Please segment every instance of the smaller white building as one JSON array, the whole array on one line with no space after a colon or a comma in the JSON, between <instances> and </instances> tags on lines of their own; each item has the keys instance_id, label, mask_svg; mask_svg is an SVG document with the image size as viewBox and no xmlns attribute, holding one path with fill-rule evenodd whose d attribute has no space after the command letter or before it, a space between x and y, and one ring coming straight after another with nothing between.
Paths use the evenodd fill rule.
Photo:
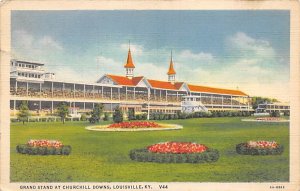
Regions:
<instances>
[{"instance_id":1,"label":"smaller white building","mask_svg":"<svg viewBox=\"0 0 300 191\"><path fill-rule=\"evenodd\" d=\"M208 109L202 104L201 100L201 96L197 96L191 95L189 96L183 96L183 100L181 102L181 111L186 113L201 112L208 112Z\"/></svg>"}]
</instances>

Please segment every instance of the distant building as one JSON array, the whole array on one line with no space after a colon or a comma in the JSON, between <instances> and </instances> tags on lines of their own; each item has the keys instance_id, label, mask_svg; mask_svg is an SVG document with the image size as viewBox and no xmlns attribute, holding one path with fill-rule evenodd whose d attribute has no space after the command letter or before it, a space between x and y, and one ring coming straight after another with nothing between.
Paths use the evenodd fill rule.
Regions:
<instances>
[{"instance_id":1,"label":"distant building","mask_svg":"<svg viewBox=\"0 0 300 191\"><path fill-rule=\"evenodd\" d=\"M259 104L256 110L254 111L257 113L270 113L274 111L279 111L281 113L286 112L290 112L290 105L287 103L273 102L275 103L269 103L265 102L267 103Z\"/></svg>"},{"instance_id":2,"label":"distant building","mask_svg":"<svg viewBox=\"0 0 300 191\"><path fill-rule=\"evenodd\" d=\"M251 104L251 98L245 93L239 90L233 90L194 85L184 82L180 82L176 81L176 75L172 55L170 61L168 73L168 81L164 81L149 79L143 76L135 76L134 71L135 67L129 47L127 59L124 66L125 72L125 76L110 74L106 74L102 76L94 83L82 83L56 80L54 73L45 72L44 64L15 60L11 60L10 91L11 98L10 104L12 115L16 114L19 105L22 100L28 101L30 110L42 113L53 113L60 102L68 102L70 107L77 108L75 112L86 112L91 110L96 103L103 103L105 111L112 111L118 105L125 113L129 110L134 110L134 112L151 112L174 113L178 111L191 110L200 109L204 111L219 110L249 111L252 110ZM191 109L187 104L194 104Z\"/></svg>"}]
</instances>

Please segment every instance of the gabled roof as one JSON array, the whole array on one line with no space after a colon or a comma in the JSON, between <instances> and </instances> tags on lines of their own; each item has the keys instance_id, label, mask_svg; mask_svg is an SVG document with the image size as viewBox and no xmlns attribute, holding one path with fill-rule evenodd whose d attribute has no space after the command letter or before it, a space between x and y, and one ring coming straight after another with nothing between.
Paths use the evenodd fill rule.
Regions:
<instances>
[{"instance_id":1,"label":"gabled roof","mask_svg":"<svg viewBox=\"0 0 300 191\"><path fill-rule=\"evenodd\" d=\"M177 90L176 86L174 86L176 85L169 82L165 81L152 80L148 79L147 80L152 87L155 88L166 89L173 90Z\"/></svg>"},{"instance_id":2,"label":"gabled roof","mask_svg":"<svg viewBox=\"0 0 300 191\"><path fill-rule=\"evenodd\" d=\"M127 61L125 65L123 66L126 68L135 68L135 66L133 62L130 49L128 51Z\"/></svg>"},{"instance_id":3,"label":"gabled roof","mask_svg":"<svg viewBox=\"0 0 300 191\"><path fill-rule=\"evenodd\" d=\"M194 85L188 84L188 89L189 87L190 91L195 92L203 92L219 94L238 95L236 96L248 96L248 95L241 91L237 90L233 90L225 89L215 88L203 86Z\"/></svg>"},{"instance_id":4,"label":"gabled roof","mask_svg":"<svg viewBox=\"0 0 300 191\"><path fill-rule=\"evenodd\" d=\"M135 77L134 77L131 79L127 77L123 76L120 76L108 74L106 76L108 77L118 85L132 86L136 86L144 77L143 76Z\"/></svg>"},{"instance_id":5,"label":"gabled roof","mask_svg":"<svg viewBox=\"0 0 300 191\"><path fill-rule=\"evenodd\" d=\"M184 82L175 82L174 86L175 86L177 90L181 90L179 89L183 86Z\"/></svg>"}]
</instances>

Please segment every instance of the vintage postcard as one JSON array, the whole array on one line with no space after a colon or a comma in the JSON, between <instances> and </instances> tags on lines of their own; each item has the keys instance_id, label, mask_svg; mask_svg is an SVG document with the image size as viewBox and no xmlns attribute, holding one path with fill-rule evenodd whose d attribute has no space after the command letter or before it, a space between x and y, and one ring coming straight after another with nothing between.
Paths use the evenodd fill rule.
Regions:
<instances>
[{"instance_id":1,"label":"vintage postcard","mask_svg":"<svg viewBox=\"0 0 300 191\"><path fill-rule=\"evenodd\" d=\"M1 84L0 88L1 136L1 191L28 190L139 190L143 191L174 190L299 190L299 137L300 125L299 116L299 1L186 1L180 0L166 1L1 1Z\"/></svg>"}]
</instances>

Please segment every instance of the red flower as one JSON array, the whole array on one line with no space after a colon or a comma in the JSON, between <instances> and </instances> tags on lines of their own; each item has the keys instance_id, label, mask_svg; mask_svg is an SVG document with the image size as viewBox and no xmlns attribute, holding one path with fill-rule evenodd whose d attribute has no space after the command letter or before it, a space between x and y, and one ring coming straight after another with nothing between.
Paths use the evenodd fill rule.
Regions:
<instances>
[{"instance_id":1,"label":"red flower","mask_svg":"<svg viewBox=\"0 0 300 191\"><path fill-rule=\"evenodd\" d=\"M137 121L133 122L127 122L115 123L108 126L108 128L154 128L161 127L160 125L154 122L142 121Z\"/></svg>"},{"instance_id":2,"label":"red flower","mask_svg":"<svg viewBox=\"0 0 300 191\"><path fill-rule=\"evenodd\" d=\"M172 153L176 154L189 153L201 153L207 150L208 148L208 147L202 144L193 143L189 142L166 142L164 143L160 143L152 145L151 145L147 147L148 151L156 153Z\"/></svg>"}]
</instances>

